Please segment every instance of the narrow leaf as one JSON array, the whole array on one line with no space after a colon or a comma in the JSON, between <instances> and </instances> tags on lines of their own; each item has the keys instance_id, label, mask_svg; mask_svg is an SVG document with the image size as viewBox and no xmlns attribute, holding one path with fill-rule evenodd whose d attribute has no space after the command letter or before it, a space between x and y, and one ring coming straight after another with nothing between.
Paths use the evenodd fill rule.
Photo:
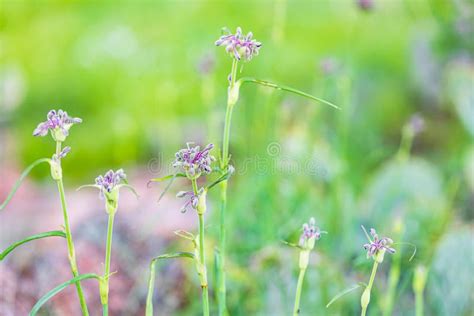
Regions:
<instances>
[{"instance_id":1,"label":"narrow leaf","mask_svg":"<svg viewBox=\"0 0 474 316\"><path fill-rule=\"evenodd\" d=\"M362 283L358 283L360 284L355 285L352 287L344 290L338 294L332 299L331 300L326 306L327 309L330 305L331 305L337 300L343 296L359 288L364 286L364 284Z\"/></svg>"},{"instance_id":2,"label":"narrow leaf","mask_svg":"<svg viewBox=\"0 0 474 316\"><path fill-rule=\"evenodd\" d=\"M184 230L176 230L178 231L174 231L174 235L175 234L178 236L192 241L195 240L195 236L191 233Z\"/></svg>"},{"instance_id":3,"label":"narrow leaf","mask_svg":"<svg viewBox=\"0 0 474 316\"><path fill-rule=\"evenodd\" d=\"M276 84L271 82L266 81L248 77L244 77L239 80L240 82L245 83L245 82L254 83L273 88L279 90L281 90L289 92L308 98L319 102L330 106L336 109L341 109L338 106L328 101L314 96L297 89L292 88L288 86Z\"/></svg>"},{"instance_id":4,"label":"narrow leaf","mask_svg":"<svg viewBox=\"0 0 474 316\"><path fill-rule=\"evenodd\" d=\"M120 187L124 187L128 189L135 195L138 200L139 196L139 195L134 188L134 187L128 184L121 184Z\"/></svg>"},{"instance_id":5,"label":"narrow leaf","mask_svg":"<svg viewBox=\"0 0 474 316\"><path fill-rule=\"evenodd\" d=\"M7 248L1 253L0 254L0 261L1 261L11 252L16 248L23 244L34 240L48 237L52 237L54 236L66 238L66 234L62 231L50 231L48 232L41 233L39 234L33 235L24 239L14 243Z\"/></svg>"},{"instance_id":6,"label":"narrow leaf","mask_svg":"<svg viewBox=\"0 0 474 316\"><path fill-rule=\"evenodd\" d=\"M362 224L361 227L369 242L370 243L372 243L372 241L369 235L366 230L366 229Z\"/></svg>"},{"instance_id":7,"label":"narrow leaf","mask_svg":"<svg viewBox=\"0 0 474 316\"><path fill-rule=\"evenodd\" d=\"M410 256L409 261L410 262L412 261L416 254L417 250L417 248L415 244L407 242L396 242L391 245L407 245L412 247L413 249L412 255Z\"/></svg>"},{"instance_id":8,"label":"narrow leaf","mask_svg":"<svg viewBox=\"0 0 474 316\"><path fill-rule=\"evenodd\" d=\"M79 191L85 188L91 188L100 189L100 186L92 184L85 184L87 185L83 185L77 188L76 191Z\"/></svg>"},{"instance_id":9,"label":"narrow leaf","mask_svg":"<svg viewBox=\"0 0 474 316\"><path fill-rule=\"evenodd\" d=\"M162 182L168 180L173 179L177 177L185 177L187 176L183 173L178 173L174 174L171 174L163 177L150 179L149 182Z\"/></svg>"},{"instance_id":10,"label":"narrow leaf","mask_svg":"<svg viewBox=\"0 0 474 316\"><path fill-rule=\"evenodd\" d=\"M194 254L189 252L177 252L179 253L166 254L158 256L152 259L150 263L150 269L148 285L148 291L146 303L146 316L153 316L153 300L154 284L156 270L155 272L155 266L158 260L163 259L169 259L182 257L185 258L190 258L194 259Z\"/></svg>"},{"instance_id":11,"label":"narrow leaf","mask_svg":"<svg viewBox=\"0 0 474 316\"><path fill-rule=\"evenodd\" d=\"M100 279L100 276L90 273L91 274L86 274L80 275L70 280L59 285L50 291L45 295L35 304L30 312L29 316L34 316L45 303L54 296L68 286L76 283L86 279Z\"/></svg>"},{"instance_id":12,"label":"narrow leaf","mask_svg":"<svg viewBox=\"0 0 474 316\"><path fill-rule=\"evenodd\" d=\"M35 161L26 168L20 176L20 177L16 182L13 187L11 191L4 202L0 205L0 210L4 209L9 202L12 198L18 189L25 177L30 173L33 168L40 164L44 162L50 162L50 158L42 158Z\"/></svg>"},{"instance_id":13,"label":"narrow leaf","mask_svg":"<svg viewBox=\"0 0 474 316\"><path fill-rule=\"evenodd\" d=\"M281 240L281 242L288 246L300 249L304 249L302 247L297 244L288 242L284 240Z\"/></svg>"},{"instance_id":14,"label":"narrow leaf","mask_svg":"<svg viewBox=\"0 0 474 316\"><path fill-rule=\"evenodd\" d=\"M158 178L156 178L149 180L148 185L152 182L160 182L168 180L170 180L170 181L167 185L163 191L160 195L158 199L157 203L159 203L165 194L169 189L174 181L177 177L186 177L186 175L182 173L176 173L174 174L168 175L164 177Z\"/></svg>"},{"instance_id":15,"label":"narrow leaf","mask_svg":"<svg viewBox=\"0 0 474 316\"><path fill-rule=\"evenodd\" d=\"M227 171L227 172L214 181L214 182L207 186L207 189L210 189L220 183L224 181L228 180L233 173L234 172Z\"/></svg>"}]
</instances>

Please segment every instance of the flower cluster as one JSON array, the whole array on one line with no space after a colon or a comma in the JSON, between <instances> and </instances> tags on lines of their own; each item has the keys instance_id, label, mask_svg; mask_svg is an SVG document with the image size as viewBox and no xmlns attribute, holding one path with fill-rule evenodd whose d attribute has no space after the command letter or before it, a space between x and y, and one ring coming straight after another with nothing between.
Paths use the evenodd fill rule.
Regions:
<instances>
[{"instance_id":1,"label":"flower cluster","mask_svg":"<svg viewBox=\"0 0 474 316\"><path fill-rule=\"evenodd\" d=\"M175 155L175 160L172 167L181 167L189 178L193 179L198 177L202 174L208 174L212 171L211 164L215 159L210 153L210 152L214 146L213 144L209 144L202 150L200 150L200 146L190 146L194 143L187 143L187 148L182 149L178 151Z\"/></svg>"},{"instance_id":2,"label":"flower cluster","mask_svg":"<svg viewBox=\"0 0 474 316\"><path fill-rule=\"evenodd\" d=\"M380 251L384 251L383 252L387 251L392 254L395 253L395 249L391 248L390 246L393 242L393 240L387 237L385 237L379 238L379 237L374 228L370 228L370 235L372 236L373 240L372 240L368 243L363 246L366 251L367 249L367 258L372 257L374 257L378 255Z\"/></svg>"},{"instance_id":3,"label":"flower cluster","mask_svg":"<svg viewBox=\"0 0 474 316\"><path fill-rule=\"evenodd\" d=\"M95 179L95 184L99 187L100 191L100 195L102 198L107 194L112 192L112 191L121 181L126 179L126 175L123 170L123 169L116 170L118 171L109 170L104 176L100 175Z\"/></svg>"},{"instance_id":4,"label":"flower cluster","mask_svg":"<svg viewBox=\"0 0 474 316\"><path fill-rule=\"evenodd\" d=\"M215 45L220 46L225 46L226 50L231 56L237 60L241 60L250 61L252 57L258 55L259 50L262 45L261 43L253 39L252 40L253 35L251 31L245 36L243 35L240 27L238 27L235 34L233 34L227 29L224 30L225 34L220 37L215 43Z\"/></svg>"},{"instance_id":5,"label":"flower cluster","mask_svg":"<svg viewBox=\"0 0 474 316\"><path fill-rule=\"evenodd\" d=\"M316 240L319 240L321 236L321 232L319 228L315 224L315 220L312 216L309 221L309 223L304 223L303 226L303 231L300 237L299 244L300 247L310 250L314 248L314 244Z\"/></svg>"},{"instance_id":6,"label":"flower cluster","mask_svg":"<svg viewBox=\"0 0 474 316\"><path fill-rule=\"evenodd\" d=\"M32 134L35 136L46 136L51 129L51 134L54 140L62 142L68 136L70 127L74 124L81 123L83 119L68 116L67 112L62 110L54 111L56 110L50 110L47 115L47 120L39 124Z\"/></svg>"}]
</instances>

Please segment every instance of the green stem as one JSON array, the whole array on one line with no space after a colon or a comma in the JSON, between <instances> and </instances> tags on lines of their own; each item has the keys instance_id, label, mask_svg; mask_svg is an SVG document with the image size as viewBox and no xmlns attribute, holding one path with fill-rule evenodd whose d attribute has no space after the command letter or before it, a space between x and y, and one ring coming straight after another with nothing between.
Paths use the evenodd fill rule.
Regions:
<instances>
[{"instance_id":1,"label":"green stem","mask_svg":"<svg viewBox=\"0 0 474 316\"><path fill-rule=\"evenodd\" d=\"M112 247L113 228L115 212L110 212L109 214L107 234L106 248L105 265L105 269L103 279L104 277L105 283L104 296L102 304L103 306L103 314L104 316L108 315L108 301L109 287L110 267Z\"/></svg>"},{"instance_id":2,"label":"green stem","mask_svg":"<svg viewBox=\"0 0 474 316\"><path fill-rule=\"evenodd\" d=\"M72 273L74 277L78 277L79 273L76 260L74 247L71 230L70 228L65 195L64 187L63 183L62 179L57 180L57 184L60 197L63 214L64 221L64 225L66 236L68 252L68 257ZM75 283L80 302L81 309L84 316L88 316L89 314L85 298L82 287L79 281ZM56 154L59 155L61 148L61 142L56 142Z\"/></svg>"},{"instance_id":3,"label":"green stem","mask_svg":"<svg viewBox=\"0 0 474 316\"><path fill-rule=\"evenodd\" d=\"M218 277L217 293L218 301L218 316L227 315L226 306L226 287L225 266L226 244L226 222L225 218L226 214L227 198L227 180L221 182L221 198L220 221L219 244L219 254ZM229 161L229 150L230 136L231 122L234 103L232 103L231 98L228 97L225 119L223 135L221 166L224 173L227 169ZM238 64L237 60L233 59L231 73L231 80L228 89L228 94L234 88L236 81Z\"/></svg>"},{"instance_id":4,"label":"green stem","mask_svg":"<svg viewBox=\"0 0 474 316\"><path fill-rule=\"evenodd\" d=\"M294 305L293 316L295 316L299 315L300 311L300 307L299 309L303 282L306 269L300 269L298 280Z\"/></svg>"},{"instance_id":5,"label":"green stem","mask_svg":"<svg viewBox=\"0 0 474 316\"><path fill-rule=\"evenodd\" d=\"M415 301L416 309L416 316L423 316L424 314L424 304L423 291L419 292L415 292L415 297L416 303Z\"/></svg>"},{"instance_id":6,"label":"green stem","mask_svg":"<svg viewBox=\"0 0 474 316\"><path fill-rule=\"evenodd\" d=\"M205 260L205 242L204 244L205 234L204 221L203 214L198 213L199 223L199 258L200 268L198 272L200 274L202 291L202 300L203 316L209 316L209 298L208 289L207 274ZM194 194L198 197L198 188L196 179L192 179L192 185Z\"/></svg>"},{"instance_id":7,"label":"green stem","mask_svg":"<svg viewBox=\"0 0 474 316\"><path fill-rule=\"evenodd\" d=\"M370 278L369 283L364 293L365 293L367 290L369 299L366 305L364 306L362 306L361 316L365 316L366 314L367 308L370 302L370 295L373 284L377 270L378 266L378 262L375 260L374 259L374 263Z\"/></svg>"}]
</instances>

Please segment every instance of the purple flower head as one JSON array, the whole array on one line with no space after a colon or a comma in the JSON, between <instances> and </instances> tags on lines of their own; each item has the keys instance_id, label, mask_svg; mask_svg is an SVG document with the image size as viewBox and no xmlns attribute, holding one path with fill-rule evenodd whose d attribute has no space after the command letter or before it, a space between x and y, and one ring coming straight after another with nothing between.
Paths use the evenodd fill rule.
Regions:
<instances>
[{"instance_id":1,"label":"purple flower head","mask_svg":"<svg viewBox=\"0 0 474 316\"><path fill-rule=\"evenodd\" d=\"M71 148L72 147L67 146L62 149L62 151L58 154L59 155L55 154L52 156L52 160L56 161L57 162L61 160L63 158L70 152Z\"/></svg>"},{"instance_id":2,"label":"purple flower head","mask_svg":"<svg viewBox=\"0 0 474 316\"><path fill-rule=\"evenodd\" d=\"M260 47L263 45L254 39L252 39L253 35L251 31L245 36L243 35L240 27L238 27L235 34L232 34L229 29L225 28L224 31L225 34L220 37L215 43L215 45L220 46L225 46L226 51L234 58L237 60L251 61L252 57L258 55Z\"/></svg>"},{"instance_id":3,"label":"purple flower head","mask_svg":"<svg viewBox=\"0 0 474 316\"><path fill-rule=\"evenodd\" d=\"M47 120L39 124L33 133L33 136L46 136L51 129L51 134L56 141L64 141L67 136L68 136L70 127L74 124L80 123L83 121L79 118L73 118L68 116L67 112L60 110L56 111L52 110L47 113Z\"/></svg>"},{"instance_id":4,"label":"purple flower head","mask_svg":"<svg viewBox=\"0 0 474 316\"><path fill-rule=\"evenodd\" d=\"M188 209L190 206L193 209L197 209L198 204L199 200L199 195L200 194L196 195L191 191L181 191L177 193L176 197L181 198L186 198L187 200L180 210L184 214Z\"/></svg>"},{"instance_id":5,"label":"purple flower head","mask_svg":"<svg viewBox=\"0 0 474 316\"><path fill-rule=\"evenodd\" d=\"M314 243L315 241L320 239L321 235L321 233L320 228L315 225L315 220L312 216L309 221L309 223L304 223L302 229L303 227L303 231L300 237L299 244L300 247L305 248L310 250L314 248Z\"/></svg>"},{"instance_id":6,"label":"purple flower head","mask_svg":"<svg viewBox=\"0 0 474 316\"><path fill-rule=\"evenodd\" d=\"M418 113L414 114L413 114L410 118L407 126L413 134L414 135L416 135L420 133L424 130L425 125L425 121L423 117Z\"/></svg>"},{"instance_id":7,"label":"purple flower head","mask_svg":"<svg viewBox=\"0 0 474 316\"><path fill-rule=\"evenodd\" d=\"M200 146L190 146L194 143L187 143L187 148L182 149L178 151L175 155L175 160L172 167L181 167L185 172L188 178L194 178L198 177L202 174L208 174L212 171L211 164L216 159L210 154L210 150L215 146L213 144L209 144L202 150L200 150Z\"/></svg>"},{"instance_id":8,"label":"purple flower head","mask_svg":"<svg viewBox=\"0 0 474 316\"><path fill-rule=\"evenodd\" d=\"M121 183L121 181L126 179L126 175L123 170L123 169L116 170L118 171L109 170L104 176L100 175L95 179L95 182L97 186L98 186L100 190L100 194L101 198L111 193L115 187Z\"/></svg>"},{"instance_id":9,"label":"purple flower head","mask_svg":"<svg viewBox=\"0 0 474 316\"><path fill-rule=\"evenodd\" d=\"M392 254L395 253L395 249L391 248L390 245L393 244L393 240L387 237L385 237L379 238L379 237L374 228L370 228L370 234L372 237L372 239L369 238L369 243L368 243L363 246L366 251L367 249L367 258L372 257L376 258L374 257L381 251L387 251Z\"/></svg>"},{"instance_id":10,"label":"purple flower head","mask_svg":"<svg viewBox=\"0 0 474 316\"><path fill-rule=\"evenodd\" d=\"M361 10L365 11L369 11L373 9L374 5L374 0L357 0L357 4Z\"/></svg>"}]
</instances>

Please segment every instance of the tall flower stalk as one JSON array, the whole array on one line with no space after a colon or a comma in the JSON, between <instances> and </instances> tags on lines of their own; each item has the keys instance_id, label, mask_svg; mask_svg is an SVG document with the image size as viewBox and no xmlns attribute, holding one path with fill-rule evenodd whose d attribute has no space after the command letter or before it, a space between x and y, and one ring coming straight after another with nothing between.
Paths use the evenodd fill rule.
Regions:
<instances>
[{"instance_id":1,"label":"tall flower stalk","mask_svg":"<svg viewBox=\"0 0 474 316\"><path fill-rule=\"evenodd\" d=\"M224 33L215 43L216 46L223 46L232 59L231 71L228 79L227 104L224 125L220 163L220 167L222 174L228 173L230 157L229 149L231 124L233 110L239 98L239 94L240 86L244 83L252 83L259 84L264 86L297 94L322 103L338 108L337 106L329 102L293 88L253 78L244 77L237 80L237 75L239 62L248 62L255 56L259 54L262 43L252 38L254 33L250 32L245 36L239 26L235 33L231 33L226 27L223 31ZM217 275L218 279L217 292L218 308L219 315L223 315L227 314L226 303L226 274L225 270L226 262L226 217L228 180L220 182L220 194L221 206L220 213L219 246L219 251L217 255Z\"/></svg>"},{"instance_id":2,"label":"tall flower stalk","mask_svg":"<svg viewBox=\"0 0 474 316\"><path fill-rule=\"evenodd\" d=\"M128 188L136 195L135 189L126 183L126 175L122 169L116 171L110 170L103 176L101 175L96 178L94 185L85 185L80 187L79 189L86 187L91 187L99 189L100 193L99 195L101 199L105 200L105 209L108 216L108 220L105 257L104 268L104 274L99 280L99 290L103 313L104 316L108 315L108 311L109 307L108 303L109 299L109 281L111 273L110 268L112 249L112 242L114 219L118 208L119 194L120 188L124 187Z\"/></svg>"},{"instance_id":3,"label":"tall flower stalk","mask_svg":"<svg viewBox=\"0 0 474 316\"><path fill-rule=\"evenodd\" d=\"M77 265L75 251L69 220L62 173L61 159L65 157L70 150L70 147L66 147L62 148L62 142L64 142L69 134L70 127L74 124L81 123L82 119L69 117L66 111L58 110L58 111L52 110L47 114L47 120L39 124L32 134L35 136L46 136L50 131L53 138L56 142L56 151L51 160L50 159L51 174L52 178L56 181L60 198L63 215L65 233L66 235L68 254L68 258L72 274L75 278L79 276L79 273ZM84 315L89 315L87 305L82 287L79 281L75 283L83 316Z\"/></svg>"},{"instance_id":4,"label":"tall flower stalk","mask_svg":"<svg viewBox=\"0 0 474 316\"><path fill-rule=\"evenodd\" d=\"M378 234L376 233L375 229L371 228L370 232L371 238L367 233L364 227L362 227L368 239L369 243L364 245L364 249L367 250L367 258L371 257L374 261L368 285L366 287L361 297L361 316L365 316L367 311L368 306L370 302L372 288L379 264L383 263L385 252L387 251L393 254L396 250L390 247L393 242L390 238L386 237L379 238Z\"/></svg>"},{"instance_id":5,"label":"tall flower stalk","mask_svg":"<svg viewBox=\"0 0 474 316\"><path fill-rule=\"evenodd\" d=\"M293 316L296 316L300 314L300 302L304 278L306 270L308 266L310 253L314 248L316 240L319 240L321 236L321 232L319 228L315 224L314 218L310 218L309 223L305 223L303 226L303 231L300 237L298 248L300 249L299 262L299 275L296 290L293 312Z\"/></svg>"}]
</instances>

